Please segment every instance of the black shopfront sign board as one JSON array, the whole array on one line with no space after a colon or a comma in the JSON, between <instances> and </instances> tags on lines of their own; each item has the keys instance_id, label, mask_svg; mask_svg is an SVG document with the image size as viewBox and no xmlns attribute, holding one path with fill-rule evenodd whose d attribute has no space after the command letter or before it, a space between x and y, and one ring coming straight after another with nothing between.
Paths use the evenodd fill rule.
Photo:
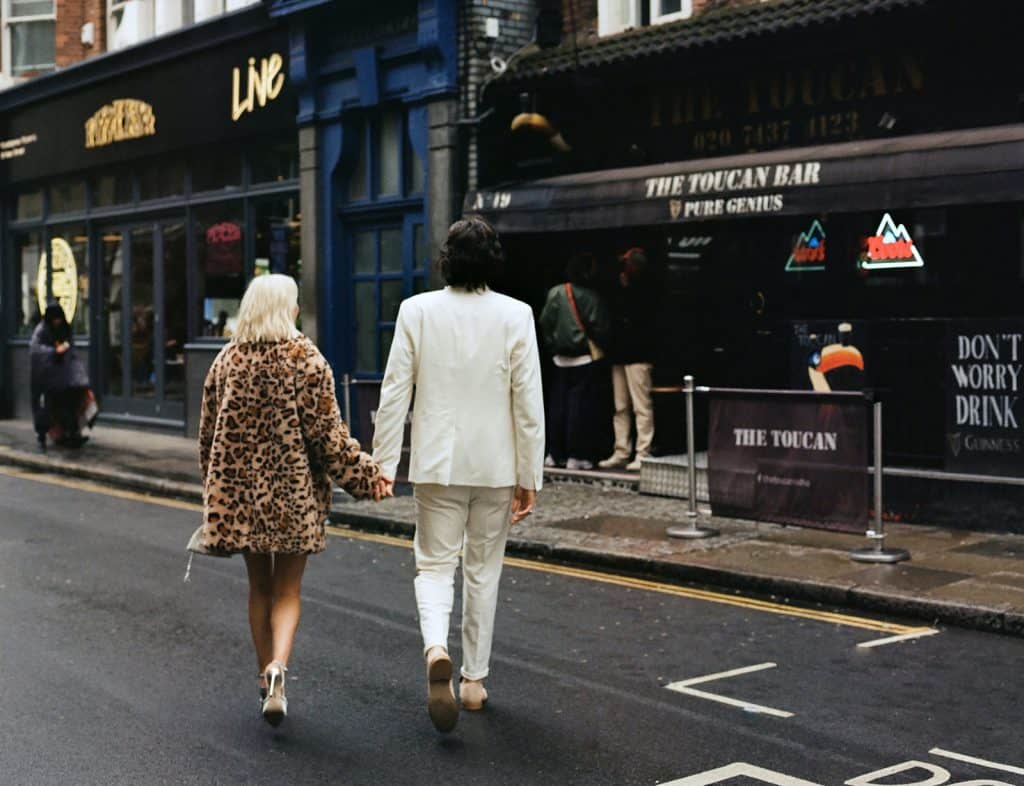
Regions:
<instances>
[{"instance_id":1,"label":"black shopfront sign board","mask_svg":"<svg viewBox=\"0 0 1024 786\"><path fill-rule=\"evenodd\" d=\"M123 76L17 110L0 119L0 183L13 183L117 164L126 160L168 153L177 149L207 146L255 136L275 134L295 127L296 104L288 67L288 44L286 32L278 30L141 70L125 72ZM87 147L86 123L105 107L126 99L152 107L151 128L142 123L145 135ZM251 111L245 111L250 83L260 81L266 74L268 85L258 85L278 94L261 105L254 99ZM238 100L234 88L235 69L238 69ZM280 66L272 59L275 54L280 58ZM257 78L249 71L251 62ZM128 122L137 122L137 114Z\"/></svg>"},{"instance_id":2,"label":"black shopfront sign board","mask_svg":"<svg viewBox=\"0 0 1024 786\"><path fill-rule=\"evenodd\" d=\"M946 468L954 471L1024 477L1024 319L1010 320L954 320L949 323L947 345Z\"/></svg>"},{"instance_id":3,"label":"black shopfront sign board","mask_svg":"<svg viewBox=\"0 0 1024 786\"><path fill-rule=\"evenodd\" d=\"M867 463L867 408L863 397L827 395L766 396L753 393L712 394L710 406L708 475L711 504L714 514L849 532L864 532L869 517Z\"/></svg>"}]
</instances>

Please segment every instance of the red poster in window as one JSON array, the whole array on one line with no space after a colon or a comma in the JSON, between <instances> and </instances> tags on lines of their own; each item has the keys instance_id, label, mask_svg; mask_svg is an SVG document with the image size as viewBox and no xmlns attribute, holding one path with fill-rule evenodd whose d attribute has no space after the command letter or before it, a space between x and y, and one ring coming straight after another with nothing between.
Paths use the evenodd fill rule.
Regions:
<instances>
[{"instance_id":1,"label":"red poster in window","mask_svg":"<svg viewBox=\"0 0 1024 786\"><path fill-rule=\"evenodd\" d=\"M205 246L204 269L207 274L218 276L241 275L243 270L242 232L240 226L232 222L223 222L210 226L205 232Z\"/></svg>"}]
</instances>

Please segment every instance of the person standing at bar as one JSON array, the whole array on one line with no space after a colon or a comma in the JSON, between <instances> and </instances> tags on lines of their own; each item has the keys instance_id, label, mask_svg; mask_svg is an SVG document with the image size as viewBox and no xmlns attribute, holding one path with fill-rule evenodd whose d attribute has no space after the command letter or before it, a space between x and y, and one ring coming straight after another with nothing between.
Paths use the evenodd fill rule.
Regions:
<instances>
[{"instance_id":1,"label":"person standing at bar","mask_svg":"<svg viewBox=\"0 0 1024 786\"><path fill-rule=\"evenodd\" d=\"M417 573L414 584L426 661L429 715L439 732L454 729L459 711L452 683L452 662L447 649L450 617L454 599L454 577L461 550L463 558L462 668L459 694L463 710L481 710L488 698L483 682L488 675L499 582L509 527L531 514L543 479L544 435L543 391L533 312L527 305L489 289L504 259L497 232L481 218L471 217L453 223L440 253L440 267L448 287L407 299L401 305L381 391L374 437L374 456L392 484L399 463L407 414L415 386L409 479L414 485L417 521L414 546Z\"/></svg>"},{"instance_id":2,"label":"person standing at bar","mask_svg":"<svg viewBox=\"0 0 1024 786\"><path fill-rule=\"evenodd\" d=\"M602 449L594 444L599 431L601 390L606 383L603 347L609 338L610 322L607 306L597 291L591 287L597 261L592 254L583 253L572 256L567 266L567 281L550 289L539 321L546 348L552 357L554 375L548 408L549 449L546 465L563 466L573 470L590 470Z\"/></svg>"},{"instance_id":3,"label":"person standing at bar","mask_svg":"<svg viewBox=\"0 0 1024 786\"><path fill-rule=\"evenodd\" d=\"M612 377L615 410L613 420L615 439L614 454L598 464L603 469L625 468L629 471L640 471L643 458L650 455L654 437L654 414L651 396L653 361L656 345L654 318L653 291L648 282L649 270L646 254L642 248L631 248L620 257L619 292L612 305L614 331L611 345ZM635 416L636 433L635 456L630 462L633 453L632 424Z\"/></svg>"}]
</instances>

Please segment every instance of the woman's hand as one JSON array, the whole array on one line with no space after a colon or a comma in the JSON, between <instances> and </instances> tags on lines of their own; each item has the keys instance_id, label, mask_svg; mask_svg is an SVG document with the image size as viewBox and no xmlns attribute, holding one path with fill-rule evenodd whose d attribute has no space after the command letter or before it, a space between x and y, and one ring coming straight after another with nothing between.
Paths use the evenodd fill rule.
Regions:
<instances>
[{"instance_id":1,"label":"woman's hand","mask_svg":"<svg viewBox=\"0 0 1024 786\"><path fill-rule=\"evenodd\" d=\"M68 342L60 341L55 346L55 350L57 354L62 355L66 353L70 347Z\"/></svg>"},{"instance_id":2,"label":"woman's hand","mask_svg":"<svg viewBox=\"0 0 1024 786\"><path fill-rule=\"evenodd\" d=\"M386 498L394 497L394 485L395 481L382 476L375 486L373 492L373 498L376 503Z\"/></svg>"}]
</instances>

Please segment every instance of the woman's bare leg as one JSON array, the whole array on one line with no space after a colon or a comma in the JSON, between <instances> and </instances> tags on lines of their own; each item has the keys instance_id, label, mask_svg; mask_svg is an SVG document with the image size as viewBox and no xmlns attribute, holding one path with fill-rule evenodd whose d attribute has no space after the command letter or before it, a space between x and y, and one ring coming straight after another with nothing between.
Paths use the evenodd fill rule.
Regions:
<instances>
[{"instance_id":1,"label":"woman's bare leg","mask_svg":"<svg viewBox=\"0 0 1024 786\"><path fill-rule=\"evenodd\" d=\"M270 622L273 636L272 660L287 665L292 649L294 637L300 619L300 595L302 578L307 558L306 554L276 554L275 558L272 581L272 605Z\"/></svg>"},{"instance_id":2,"label":"woman's bare leg","mask_svg":"<svg viewBox=\"0 0 1024 786\"><path fill-rule=\"evenodd\" d=\"M258 660L258 669L261 673L269 662L273 659L272 611L273 595L273 557L268 554L251 554L244 554L249 581L249 619L252 637Z\"/></svg>"}]
</instances>

